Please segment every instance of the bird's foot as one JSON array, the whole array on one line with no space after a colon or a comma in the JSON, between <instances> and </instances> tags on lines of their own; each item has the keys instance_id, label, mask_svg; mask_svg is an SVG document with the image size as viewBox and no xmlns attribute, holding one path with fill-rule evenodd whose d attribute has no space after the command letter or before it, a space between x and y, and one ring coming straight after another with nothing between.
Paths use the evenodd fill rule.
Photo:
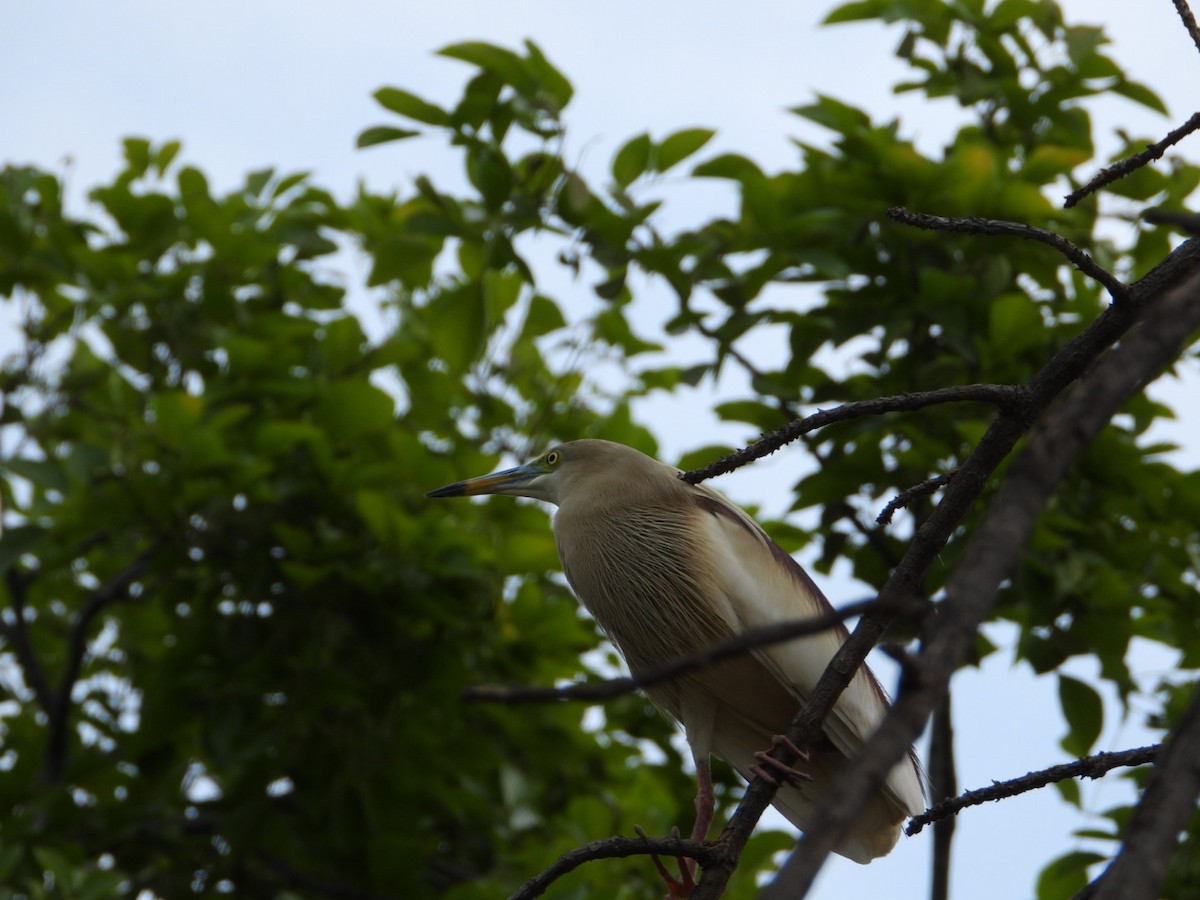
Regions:
<instances>
[{"instance_id":1,"label":"bird's foot","mask_svg":"<svg viewBox=\"0 0 1200 900\"><path fill-rule=\"evenodd\" d=\"M651 853L650 858L658 873L666 884L668 892L664 900L688 900L693 894L696 888L695 873L697 865L695 860L682 857L678 858L679 878L673 876L657 854ZM646 832L640 827L635 825L634 830L641 838L647 838ZM671 837L680 838L679 829L675 826L671 831Z\"/></svg>"},{"instance_id":2,"label":"bird's foot","mask_svg":"<svg viewBox=\"0 0 1200 900\"><path fill-rule=\"evenodd\" d=\"M759 751L754 754L760 764L750 767L753 773L778 787L785 783L798 788L803 781L812 781L812 777L770 756L768 751ZM777 734L772 737L773 748L784 747L798 759L807 761L810 755L798 747L786 736Z\"/></svg>"}]
</instances>

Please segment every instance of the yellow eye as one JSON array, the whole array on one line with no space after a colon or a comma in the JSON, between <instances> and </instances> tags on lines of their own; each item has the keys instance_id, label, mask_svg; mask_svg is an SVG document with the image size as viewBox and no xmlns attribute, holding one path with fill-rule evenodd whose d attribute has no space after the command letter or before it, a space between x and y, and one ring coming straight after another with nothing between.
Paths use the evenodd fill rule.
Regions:
<instances>
[{"instance_id":1,"label":"yellow eye","mask_svg":"<svg viewBox=\"0 0 1200 900\"><path fill-rule=\"evenodd\" d=\"M547 465L552 467L557 465L561 459L561 453L557 450L550 450L544 458Z\"/></svg>"}]
</instances>

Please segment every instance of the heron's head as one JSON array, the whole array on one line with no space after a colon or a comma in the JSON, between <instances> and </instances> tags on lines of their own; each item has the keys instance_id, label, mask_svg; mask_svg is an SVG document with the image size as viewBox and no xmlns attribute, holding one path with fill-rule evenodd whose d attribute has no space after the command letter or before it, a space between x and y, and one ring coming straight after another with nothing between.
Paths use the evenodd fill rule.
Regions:
<instances>
[{"instance_id":1,"label":"heron's head","mask_svg":"<svg viewBox=\"0 0 1200 900\"><path fill-rule=\"evenodd\" d=\"M599 499L599 495L625 490L648 479L674 481L673 470L625 445L599 440L577 440L554 447L532 461L520 466L454 483L430 492L426 496L430 498L498 494L529 497L561 505L568 496L586 502Z\"/></svg>"},{"instance_id":2,"label":"heron's head","mask_svg":"<svg viewBox=\"0 0 1200 900\"><path fill-rule=\"evenodd\" d=\"M558 504L562 485L566 478L563 474L579 461L572 460L563 447L554 447L535 459L523 465L453 483L444 487L428 492L426 496L432 498L497 494L529 497Z\"/></svg>"}]
</instances>

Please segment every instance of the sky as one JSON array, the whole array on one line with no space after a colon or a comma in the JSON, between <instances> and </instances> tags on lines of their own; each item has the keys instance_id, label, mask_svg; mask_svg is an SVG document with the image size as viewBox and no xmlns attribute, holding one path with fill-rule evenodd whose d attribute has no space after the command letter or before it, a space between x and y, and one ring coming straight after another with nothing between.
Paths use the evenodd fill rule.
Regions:
<instances>
[{"instance_id":1,"label":"sky","mask_svg":"<svg viewBox=\"0 0 1200 900\"><path fill-rule=\"evenodd\" d=\"M379 86L394 84L441 103L455 99L470 69L433 53L463 39L514 46L531 37L573 82L577 93L568 114L567 159L598 182L619 144L644 129L658 138L680 128L705 125L719 130L708 151L742 151L770 170L795 164L792 136L820 137L785 110L824 92L871 110L880 118L900 117L904 133L932 152L948 134L957 109L952 100L931 104L889 90L906 71L891 57L902 33L872 24L816 28L831 4L772 0L573 3L521 0L503 4L478 0L434 4L349 0L336 4L300 0L216 0L187 4L124 0L104 4L43 0L6 9L4 53L0 53L0 164L33 164L62 175L79 210L90 187L110 179L120 166L120 138L131 135L184 141L183 159L204 169L217 189L230 189L254 168L312 172L315 181L347 199L361 179L376 191L406 185L420 172L451 185L461 178L457 160L434 138L359 151L354 138L367 125L396 122L370 99ZM1064 761L1057 742L1064 731L1052 679L1037 679L1003 653L956 677L954 691L962 788L976 787ZM1103 24L1114 42L1113 54L1129 76L1158 90L1172 111L1170 121L1122 100L1092 107L1101 147L1113 147L1116 127L1155 139L1195 111L1200 56L1179 24L1170 0L1071 0L1063 3L1069 21ZM1074 846L1069 832L1086 824L1049 790L960 815L953 880L954 896L1032 897L1035 875L1051 854ZM892 855L865 868L835 857L827 866L812 897L928 895L928 833L902 842ZM721 426L705 413L711 395L682 403L661 399L640 411L655 422L666 455L711 442L750 440L748 430ZM754 471L717 485L741 501L770 506L804 463L779 454ZM709 193L691 190L669 215L710 217L729 205L731 196L716 184ZM1184 444L1181 460L1194 466L1200 458L1200 423L1186 415L1158 435ZM1151 736L1111 715L1098 750L1137 746ZM1129 796L1112 778L1082 785L1085 807L1102 810ZM1158 394L1186 414L1188 392L1200 385L1193 365L1186 380L1161 386ZM1170 656L1143 648L1138 667L1149 677L1170 668ZM822 585L836 602L860 598L861 592L835 577ZM1200 154L1200 137L1180 151L1194 161ZM361 267L347 266L347 283L364 278ZM560 295L586 292L586 286L565 283ZM1072 671L1089 679L1096 674L1082 665ZM737 392L738 383L722 382L720 390Z\"/></svg>"}]
</instances>

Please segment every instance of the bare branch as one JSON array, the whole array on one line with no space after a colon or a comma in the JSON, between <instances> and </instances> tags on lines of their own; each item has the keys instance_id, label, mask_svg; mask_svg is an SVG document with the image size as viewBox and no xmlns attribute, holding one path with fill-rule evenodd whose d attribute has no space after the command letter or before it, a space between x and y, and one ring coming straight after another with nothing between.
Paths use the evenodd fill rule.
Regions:
<instances>
[{"instance_id":1,"label":"bare branch","mask_svg":"<svg viewBox=\"0 0 1200 900\"><path fill-rule=\"evenodd\" d=\"M963 809L988 802L1004 799L1042 788L1050 784L1077 777L1100 778L1115 768L1145 765L1154 761L1164 745L1158 744L1124 751L1099 753L1073 762L1053 766L1005 781L992 783L989 787L972 790L938 803L925 812L913 818L906 828L906 834L910 836L920 833L926 824L950 819Z\"/></svg>"},{"instance_id":2,"label":"bare branch","mask_svg":"<svg viewBox=\"0 0 1200 900\"><path fill-rule=\"evenodd\" d=\"M1115 302L1122 300L1127 293L1127 286L1093 260L1090 255L1064 237L1051 231L1022 223L976 217L954 218L912 212L899 206L887 210L888 217L898 222L923 229L967 234L1011 236L1042 243L1055 249L1082 272L1103 286Z\"/></svg>"},{"instance_id":3,"label":"bare branch","mask_svg":"<svg viewBox=\"0 0 1200 900\"><path fill-rule=\"evenodd\" d=\"M1200 111L1192 115L1184 124L1168 133L1165 138L1148 146L1141 152L1102 169L1086 184L1067 195L1064 201L1064 207L1070 208L1087 196L1149 163L1160 158L1168 148L1200 127Z\"/></svg>"},{"instance_id":4,"label":"bare branch","mask_svg":"<svg viewBox=\"0 0 1200 900\"><path fill-rule=\"evenodd\" d=\"M931 796L954 796L957 792L957 780L955 766L951 697L946 697L934 713L930 741L928 766ZM934 829L931 872L931 900L948 900L950 893L950 870L952 842L957 820L951 816L937 822Z\"/></svg>"},{"instance_id":5,"label":"bare branch","mask_svg":"<svg viewBox=\"0 0 1200 900\"><path fill-rule=\"evenodd\" d=\"M831 629L850 618L882 609L877 601L872 599L855 602L808 619L787 621L748 630L735 636L681 656L634 677L626 677L554 687L515 685L478 685L468 688L463 694L467 700L507 703L562 701L591 701L606 700L648 687L755 649ZM897 616L922 614L929 606L924 603L910 603L903 609L889 606L887 611Z\"/></svg>"},{"instance_id":6,"label":"bare branch","mask_svg":"<svg viewBox=\"0 0 1200 900\"><path fill-rule=\"evenodd\" d=\"M1200 791L1200 685L1198 685L1184 714L1165 744L1165 750L1158 756L1151 780L1135 809L1121 850L1102 875L1079 895L1078 900L1153 900L1161 896L1160 888L1180 835L1195 810Z\"/></svg>"},{"instance_id":7,"label":"bare branch","mask_svg":"<svg viewBox=\"0 0 1200 900\"><path fill-rule=\"evenodd\" d=\"M849 403L796 420L745 448L701 468L682 474L681 478L691 484L696 484L713 477L725 474L772 453L803 435L834 423L865 417L900 411L912 411L939 404L958 402L984 402L1008 411L1020 407L1024 399L1023 388L1011 385L973 384L904 394Z\"/></svg>"},{"instance_id":8,"label":"bare branch","mask_svg":"<svg viewBox=\"0 0 1200 900\"><path fill-rule=\"evenodd\" d=\"M1200 234L1200 214L1163 209L1151 209L1142 213L1141 217L1146 223L1171 226L1190 234Z\"/></svg>"},{"instance_id":9,"label":"bare branch","mask_svg":"<svg viewBox=\"0 0 1200 900\"><path fill-rule=\"evenodd\" d=\"M957 472L957 468L948 472L930 478L918 484L906 489L890 501L876 519L877 524L882 525L889 524L898 509L906 508L916 500L932 494L951 481Z\"/></svg>"},{"instance_id":10,"label":"bare branch","mask_svg":"<svg viewBox=\"0 0 1200 900\"><path fill-rule=\"evenodd\" d=\"M929 715L945 695L950 676L966 658L978 628L992 608L1000 584L1009 575L1045 503L1077 455L1108 422L1119 407L1178 354L1200 322L1200 277L1147 301L1141 325L1096 363L1075 389L1039 427L1011 467L1002 490L969 543L961 563L947 584L946 595L922 647L920 678L902 683L898 700L852 764L842 771L831 789L830 801L821 807L793 855L762 897L802 897L828 854L841 841L857 815L922 730ZM799 716L812 719L811 708L826 681L841 683L844 676L834 668L850 659L856 664L866 652L858 633L873 631L874 616L866 616L843 647ZM1012 423L998 421L984 438L922 530L939 520L943 510L961 498L970 466ZM1091 343L1108 313L1121 316L1129 304L1113 304L1080 337ZM926 543L920 530L909 551L923 555L942 546ZM1188 270L1194 266L1195 242L1187 242L1168 259L1180 263L1179 250L1186 248ZM1031 385L1032 390L1059 378L1044 368ZM885 600L903 565L879 594ZM1067 364L1063 350L1046 367ZM1077 366L1085 354L1081 353L1069 363Z\"/></svg>"},{"instance_id":11,"label":"bare branch","mask_svg":"<svg viewBox=\"0 0 1200 900\"><path fill-rule=\"evenodd\" d=\"M130 587L147 569L151 559L165 543L165 536L160 536L152 545L141 553L127 566L89 596L74 617L67 638L66 660L51 706L48 710L48 734L41 779L44 784L55 784L62 778L66 764L72 691L80 673L87 647L87 636L92 621L98 613L113 602L126 598Z\"/></svg>"},{"instance_id":12,"label":"bare branch","mask_svg":"<svg viewBox=\"0 0 1200 900\"><path fill-rule=\"evenodd\" d=\"M616 836L595 841L564 854L546 870L528 881L510 896L509 900L530 900L541 895L555 881L587 862L607 858L626 858L631 856L652 854L660 856L686 857L695 859L703 868L717 863L721 853L712 843L669 837L656 838Z\"/></svg>"},{"instance_id":13,"label":"bare branch","mask_svg":"<svg viewBox=\"0 0 1200 900\"><path fill-rule=\"evenodd\" d=\"M1199 51L1200 49L1200 28L1186 1L1187 0L1173 0L1174 5L1179 16L1184 26Z\"/></svg>"}]
</instances>

